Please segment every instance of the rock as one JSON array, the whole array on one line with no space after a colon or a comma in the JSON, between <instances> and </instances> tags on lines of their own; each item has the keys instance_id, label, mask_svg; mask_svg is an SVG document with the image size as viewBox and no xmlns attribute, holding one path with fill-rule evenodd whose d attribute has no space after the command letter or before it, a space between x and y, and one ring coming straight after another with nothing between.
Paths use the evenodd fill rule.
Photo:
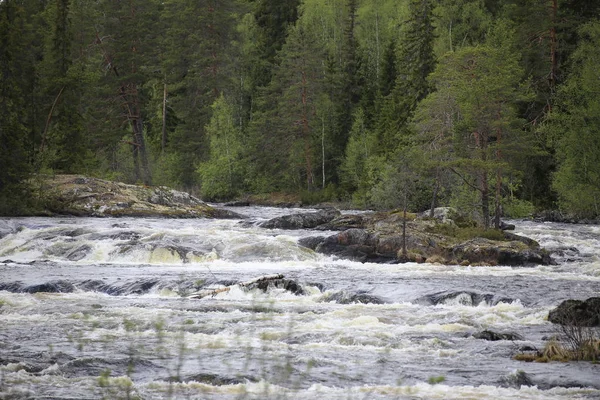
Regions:
<instances>
[{"instance_id":1,"label":"rock","mask_svg":"<svg viewBox=\"0 0 600 400\"><path fill-rule=\"evenodd\" d=\"M500 230L506 231L511 230L515 230L516 228L517 227L513 224L509 224L504 222L505 221L500 221Z\"/></svg>"},{"instance_id":2,"label":"rock","mask_svg":"<svg viewBox=\"0 0 600 400\"><path fill-rule=\"evenodd\" d=\"M41 284L33 285L27 287L23 289L23 292L30 293L38 293L42 292L49 293L71 293L75 291L75 286L71 283L67 281L62 280L58 280Z\"/></svg>"},{"instance_id":3,"label":"rock","mask_svg":"<svg viewBox=\"0 0 600 400\"><path fill-rule=\"evenodd\" d=\"M342 215L337 217L331 221L327 223L322 224L316 227L317 230L341 231L349 229L365 229L365 221L367 217L363 215Z\"/></svg>"},{"instance_id":4,"label":"rock","mask_svg":"<svg viewBox=\"0 0 600 400\"><path fill-rule=\"evenodd\" d=\"M513 333L498 333L488 330L484 330L484 331L473 334L473 337L479 339L490 341L497 341L506 340L510 341L523 340L523 337L517 334Z\"/></svg>"},{"instance_id":5,"label":"rock","mask_svg":"<svg viewBox=\"0 0 600 400\"><path fill-rule=\"evenodd\" d=\"M307 237L299 239L298 244L301 246L308 248L315 251L318 246L319 245L325 241L326 237L320 236L310 236L312 237Z\"/></svg>"},{"instance_id":6,"label":"rock","mask_svg":"<svg viewBox=\"0 0 600 400\"><path fill-rule=\"evenodd\" d=\"M138 185L132 185L76 175L56 175L45 179L43 186L44 192L48 198L48 204L52 205L48 211L57 214L64 214L80 216L90 216L107 217L114 216L192 218L198 217L215 218L228 218L241 219L245 217L233 212L212 207L192 195L162 186L158 187L150 187Z\"/></svg>"},{"instance_id":7,"label":"rock","mask_svg":"<svg viewBox=\"0 0 600 400\"><path fill-rule=\"evenodd\" d=\"M515 300L504 297L498 297L493 294L487 293L479 293L471 291L466 291L445 291L434 293L418 298L415 302L416 304L431 305L445 304L449 305L477 306L481 304L495 305L501 302L507 303L511 303Z\"/></svg>"},{"instance_id":8,"label":"rock","mask_svg":"<svg viewBox=\"0 0 600 400\"><path fill-rule=\"evenodd\" d=\"M495 241L483 238L474 238L447 249L450 256L458 260L465 260L472 264L503 265L517 266L522 265L547 265L552 263L550 256L547 252L539 249L533 249L518 241L503 242Z\"/></svg>"},{"instance_id":9,"label":"rock","mask_svg":"<svg viewBox=\"0 0 600 400\"><path fill-rule=\"evenodd\" d=\"M366 304L385 304L385 301L378 297L364 292L350 293L345 291L341 291L329 295L324 298L323 301L330 302L335 302L339 304L351 304L355 303Z\"/></svg>"},{"instance_id":10,"label":"rock","mask_svg":"<svg viewBox=\"0 0 600 400\"><path fill-rule=\"evenodd\" d=\"M568 325L586 327L595 327L600 326L600 297L591 297L584 301L578 300L569 300L563 301L556 309L549 311L548 320L553 323L563 325Z\"/></svg>"},{"instance_id":11,"label":"rock","mask_svg":"<svg viewBox=\"0 0 600 400\"><path fill-rule=\"evenodd\" d=\"M349 229L338 234L328 237L314 249L316 251L323 254L339 256L338 257L348 259L364 262L370 257L375 256L375 247L377 240L375 236L362 229Z\"/></svg>"},{"instance_id":12,"label":"rock","mask_svg":"<svg viewBox=\"0 0 600 400\"><path fill-rule=\"evenodd\" d=\"M521 370L516 371L507 376L500 379L500 384L505 387L519 389L523 386L536 386L531 379L528 374Z\"/></svg>"},{"instance_id":13,"label":"rock","mask_svg":"<svg viewBox=\"0 0 600 400\"><path fill-rule=\"evenodd\" d=\"M453 222L452 218L450 217L452 214L456 214L456 210L451 207L438 207L434 209L433 218L443 223L447 223L452 224ZM426 210L417 216L422 219L431 217L431 210Z\"/></svg>"},{"instance_id":14,"label":"rock","mask_svg":"<svg viewBox=\"0 0 600 400\"><path fill-rule=\"evenodd\" d=\"M275 218L259 224L260 227L270 229L310 229L329 222L342 214L339 211L334 209L328 209L310 213L302 213L287 215Z\"/></svg>"},{"instance_id":15,"label":"rock","mask_svg":"<svg viewBox=\"0 0 600 400\"><path fill-rule=\"evenodd\" d=\"M448 225L427 219L409 219L406 223L406 244L408 257L402 256L403 238L402 232L403 218L402 212L365 214L358 216L340 216L325 224L320 225L315 229L346 229L325 239L306 238L298 243L322 253L363 262L402 262L411 261L415 262L432 261L444 264L477 265L512 265L510 266L549 264L553 263L549 253L542 249L536 241L507 232L503 233L505 240L491 240L478 237L459 243L452 233L463 228L453 226L447 230Z\"/></svg>"}]
</instances>

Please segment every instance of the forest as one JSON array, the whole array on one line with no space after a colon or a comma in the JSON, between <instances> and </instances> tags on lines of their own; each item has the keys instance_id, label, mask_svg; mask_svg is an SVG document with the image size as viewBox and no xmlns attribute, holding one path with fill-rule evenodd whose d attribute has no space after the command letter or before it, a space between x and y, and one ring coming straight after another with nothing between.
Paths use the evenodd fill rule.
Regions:
<instances>
[{"instance_id":1,"label":"forest","mask_svg":"<svg viewBox=\"0 0 600 400\"><path fill-rule=\"evenodd\" d=\"M600 1L583 0L0 0L0 215L23 215L38 207L44 195L36 192L36 178L49 174L75 173L146 185L168 185L216 202L254 194L295 193L305 202L346 201L358 208L423 210L446 204L475 216L484 227L497 225L501 216L520 218L542 210L557 210L584 218L600 217L600 20Z\"/></svg>"}]
</instances>

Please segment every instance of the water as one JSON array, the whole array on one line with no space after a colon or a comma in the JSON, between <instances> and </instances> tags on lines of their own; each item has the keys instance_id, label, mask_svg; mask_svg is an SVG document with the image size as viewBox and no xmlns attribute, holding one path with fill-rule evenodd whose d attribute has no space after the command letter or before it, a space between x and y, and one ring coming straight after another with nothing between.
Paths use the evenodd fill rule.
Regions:
<instances>
[{"instance_id":1,"label":"water","mask_svg":"<svg viewBox=\"0 0 600 400\"><path fill-rule=\"evenodd\" d=\"M548 311L566 298L583 299L600 294L600 227L517 222L518 231L557 251L558 265L527 268L446 266L422 264L388 265L350 262L319 255L297 245L298 239L316 232L267 230L233 220L107 219L75 218L17 218L0 220L0 398L73 399L281 399L553 399L600 398L600 365L585 363L522 363L511 358L525 347L539 348L557 331L546 319ZM220 287L270 274L281 274L300 285L303 294L294 294L280 286L247 291L236 287L227 292L198 300L185 298L196 290ZM491 342L474 338L473 334L484 330L521 335L523 340ZM296 211L250 207L234 210L260 220Z\"/></svg>"}]
</instances>

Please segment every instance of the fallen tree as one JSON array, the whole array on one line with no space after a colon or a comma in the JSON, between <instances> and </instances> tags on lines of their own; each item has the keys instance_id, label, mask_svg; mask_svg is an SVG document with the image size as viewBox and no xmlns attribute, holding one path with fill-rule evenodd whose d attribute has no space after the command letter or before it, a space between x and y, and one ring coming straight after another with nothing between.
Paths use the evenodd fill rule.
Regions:
<instances>
[{"instance_id":1,"label":"fallen tree","mask_svg":"<svg viewBox=\"0 0 600 400\"><path fill-rule=\"evenodd\" d=\"M228 286L226 286L221 288L201 290L186 297L189 299L201 299L209 296L213 297L220 293L229 292L233 287L247 288L253 285L268 281L280 280L285 277L281 274L275 274L273 275L267 275L247 281Z\"/></svg>"}]
</instances>

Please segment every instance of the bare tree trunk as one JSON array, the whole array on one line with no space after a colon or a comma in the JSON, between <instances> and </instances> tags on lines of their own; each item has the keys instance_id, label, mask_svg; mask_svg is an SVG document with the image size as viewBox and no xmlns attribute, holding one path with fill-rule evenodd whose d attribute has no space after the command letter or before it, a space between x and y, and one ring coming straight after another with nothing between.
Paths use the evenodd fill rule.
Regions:
<instances>
[{"instance_id":1,"label":"bare tree trunk","mask_svg":"<svg viewBox=\"0 0 600 400\"><path fill-rule=\"evenodd\" d=\"M308 104L307 81L306 74L303 70L302 75L302 125L304 144L304 150L307 185L307 190L311 190L314 183L314 179L312 169L312 153L310 141L310 129L308 117Z\"/></svg>"},{"instance_id":2,"label":"bare tree trunk","mask_svg":"<svg viewBox=\"0 0 600 400\"><path fill-rule=\"evenodd\" d=\"M485 167L480 167L477 175L481 201L482 221L484 229L488 229L490 225L489 196L489 189L488 174ZM487 160L487 149L488 135L484 132L474 132L475 138L476 146L480 154L480 159L484 165Z\"/></svg>"},{"instance_id":3,"label":"bare tree trunk","mask_svg":"<svg viewBox=\"0 0 600 400\"><path fill-rule=\"evenodd\" d=\"M500 220L502 211L501 208L501 196L502 176L502 172L500 167L498 167L496 173L496 182L495 205L494 226L496 229L500 229ZM497 162L500 162L502 158L501 148L500 148L502 140L502 130L498 128L497 133L497 137L496 146L497 144L496 156Z\"/></svg>"},{"instance_id":4,"label":"bare tree trunk","mask_svg":"<svg viewBox=\"0 0 600 400\"><path fill-rule=\"evenodd\" d=\"M325 121L323 116L322 118L322 130L321 141L322 161L322 189L325 189L326 180L325 163Z\"/></svg>"},{"instance_id":5,"label":"bare tree trunk","mask_svg":"<svg viewBox=\"0 0 600 400\"><path fill-rule=\"evenodd\" d=\"M164 85L163 96L163 103L162 124L161 151L164 155L165 150L167 137L166 132L166 117L167 111L166 111L167 89L167 84L165 81Z\"/></svg>"},{"instance_id":6,"label":"bare tree trunk","mask_svg":"<svg viewBox=\"0 0 600 400\"><path fill-rule=\"evenodd\" d=\"M407 247L406 238L406 233L407 211L407 196L405 192L404 198L403 215L402 236L402 255L403 261L408 261Z\"/></svg>"},{"instance_id":7,"label":"bare tree trunk","mask_svg":"<svg viewBox=\"0 0 600 400\"><path fill-rule=\"evenodd\" d=\"M437 202L437 197L439 189L440 184L439 181L439 168L436 168L436 174L434 187L433 191L431 204L429 216L430 218L434 218L435 214L435 209Z\"/></svg>"},{"instance_id":8,"label":"bare tree trunk","mask_svg":"<svg viewBox=\"0 0 600 400\"><path fill-rule=\"evenodd\" d=\"M558 0L551 0L551 11L552 25L550 29L550 55L551 67L550 74L548 78L551 91L553 94L556 84L558 66L557 53L558 47L557 30L556 26L557 22L558 6Z\"/></svg>"},{"instance_id":9,"label":"bare tree trunk","mask_svg":"<svg viewBox=\"0 0 600 400\"><path fill-rule=\"evenodd\" d=\"M133 156L136 180L140 180L146 185L151 185L152 180L149 167L143 131L143 121L141 115L141 110L139 106L139 93L135 84L121 86L121 92L127 111L132 130L133 140ZM140 168L140 161L141 163L141 171Z\"/></svg>"},{"instance_id":10,"label":"bare tree trunk","mask_svg":"<svg viewBox=\"0 0 600 400\"><path fill-rule=\"evenodd\" d=\"M43 154L44 150L47 138L47 134L54 110L65 88L64 85L60 90L53 103L48 115L43 133L42 134L41 142L39 152Z\"/></svg>"}]
</instances>

